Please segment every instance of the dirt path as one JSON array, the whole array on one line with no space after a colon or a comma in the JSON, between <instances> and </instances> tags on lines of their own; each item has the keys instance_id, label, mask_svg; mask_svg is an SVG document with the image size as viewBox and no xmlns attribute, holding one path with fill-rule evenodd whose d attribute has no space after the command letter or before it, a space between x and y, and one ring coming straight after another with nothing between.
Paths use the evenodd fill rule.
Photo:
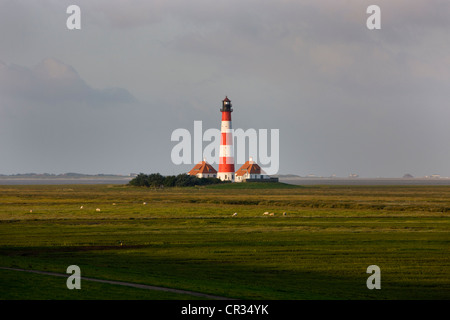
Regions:
<instances>
[{"instance_id":1,"label":"dirt path","mask_svg":"<svg viewBox=\"0 0 450 320\"><path fill-rule=\"evenodd\" d=\"M180 294L184 294L198 297L207 299L222 300L233 300L229 298L200 293L186 290L177 289L161 287L148 285L125 282L109 280L98 279L85 277L81 277L81 280L88 281L118 285L149 290L152 290L168 292ZM63 277L67 278L71 275L52 272L33 270L29 270L16 268L0 267L0 269L14 271L26 272L54 276Z\"/></svg>"}]
</instances>

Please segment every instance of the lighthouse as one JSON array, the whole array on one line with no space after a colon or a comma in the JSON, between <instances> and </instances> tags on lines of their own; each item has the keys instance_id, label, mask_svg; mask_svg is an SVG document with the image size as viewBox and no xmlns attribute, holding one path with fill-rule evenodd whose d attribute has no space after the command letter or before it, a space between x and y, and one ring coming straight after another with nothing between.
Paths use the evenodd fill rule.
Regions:
<instances>
[{"instance_id":1,"label":"lighthouse","mask_svg":"<svg viewBox=\"0 0 450 320\"><path fill-rule=\"evenodd\" d=\"M233 144L233 138L231 116L232 108L231 101L226 97L222 102L222 106L220 110L222 112L221 131L221 137L219 159L219 169L217 175L217 177L223 181L234 181L235 179L234 157Z\"/></svg>"}]
</instances>

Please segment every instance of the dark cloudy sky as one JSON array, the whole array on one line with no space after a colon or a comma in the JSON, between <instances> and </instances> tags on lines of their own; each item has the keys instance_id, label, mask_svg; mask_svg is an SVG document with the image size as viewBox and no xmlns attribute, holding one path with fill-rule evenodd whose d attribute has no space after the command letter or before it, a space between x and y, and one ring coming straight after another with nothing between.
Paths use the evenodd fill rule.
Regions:
<instances>
[{"instance_id":1,"label":"dark cloudy sky","mask_svg":"<svg viewBox=\"0 0 450 320\"><path fill-rule=\"evenodd\" d=\"M363 177L400 177L407 172L415 176L435 174L450 176L450 4L448 0L328 0L270 0L208 0L152 0L40 1L0 0L0 174L35 172L61 173L68 172L127 174L131 172L174 174L188 170L190 166L175 166L169 158L175 143L170 140L172 131L180 127L193 131L193 120L203 120L203 129L220 127L220 105L226 94L233 101L233 128L280 129L280 173L348 176L354 172ZM66 27L66 7L75 3L81 7L81 30L69 31ZM381 30L370 31L366 28L367 8L371 3L381 6Z\"/></svg>"}]
</instances>

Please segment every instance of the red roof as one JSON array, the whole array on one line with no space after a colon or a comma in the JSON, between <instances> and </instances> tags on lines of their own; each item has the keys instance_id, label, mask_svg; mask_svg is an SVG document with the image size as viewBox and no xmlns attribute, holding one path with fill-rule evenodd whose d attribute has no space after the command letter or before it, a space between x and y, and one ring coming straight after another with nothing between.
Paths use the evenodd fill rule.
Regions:
<instances>
[{"instance_id":1,"label":"red roof","mask_svg":"<svg viewBox=\"0 0 450 320\"><path fill-rule=\"evenodd\" d=\"M248 161L237 171L236 172L236 176L242 176L246 174L246 173L253 174L261 174L261 169L259 165L252 161Z\"/></svg>"},{"instance_id":2,"label":"red roof","mask_svg":"<svg viewBox=\"0 0 450 320\"><path fill-rule=\"evenodd\" d=\"M199 162L188 174L190 175L205 174L216 174L217 172L210 164L205 161L201 161L203 162Z\"/></svg>"},{"instance_id":3,"label":"red roof","mask_svg":"<svg viewBox=\"0 0 450 320\"><path fill-rule=\"evenodd\" d=\"M232 101L228 99L227 96L226 97L223 101L224 102L230 102Z\"/></svg>"}]
</instances>

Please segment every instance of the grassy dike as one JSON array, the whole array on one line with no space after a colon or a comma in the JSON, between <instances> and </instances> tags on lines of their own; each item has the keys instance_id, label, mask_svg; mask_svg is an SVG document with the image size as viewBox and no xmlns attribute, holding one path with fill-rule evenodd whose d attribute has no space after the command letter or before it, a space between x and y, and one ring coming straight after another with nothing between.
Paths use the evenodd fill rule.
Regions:
<instances>
[{"instance_id":1,"label":"grassy dike","mask_svg":"<svg viewBox=\"0 0 450 320\"><path fill-rule=\"evenodd\" d=\"M75 264L81 268L82 276L152 285L193 291L220 296L242 299L450 299L450 186L294 186L278 183L256 183L251 184L228 184L203 187L153 189L113 185L68 185L0 186L0 266L65 273L67 266ZM192 296L94 283L82 282L82 290L67 290L64 278L0 270L0 299L192 299ZM368 265L378 265L381 270L381 290L369 290L366 286ZM273 211L274 216L262 215Z\"/></svg>"}]
</instances>

